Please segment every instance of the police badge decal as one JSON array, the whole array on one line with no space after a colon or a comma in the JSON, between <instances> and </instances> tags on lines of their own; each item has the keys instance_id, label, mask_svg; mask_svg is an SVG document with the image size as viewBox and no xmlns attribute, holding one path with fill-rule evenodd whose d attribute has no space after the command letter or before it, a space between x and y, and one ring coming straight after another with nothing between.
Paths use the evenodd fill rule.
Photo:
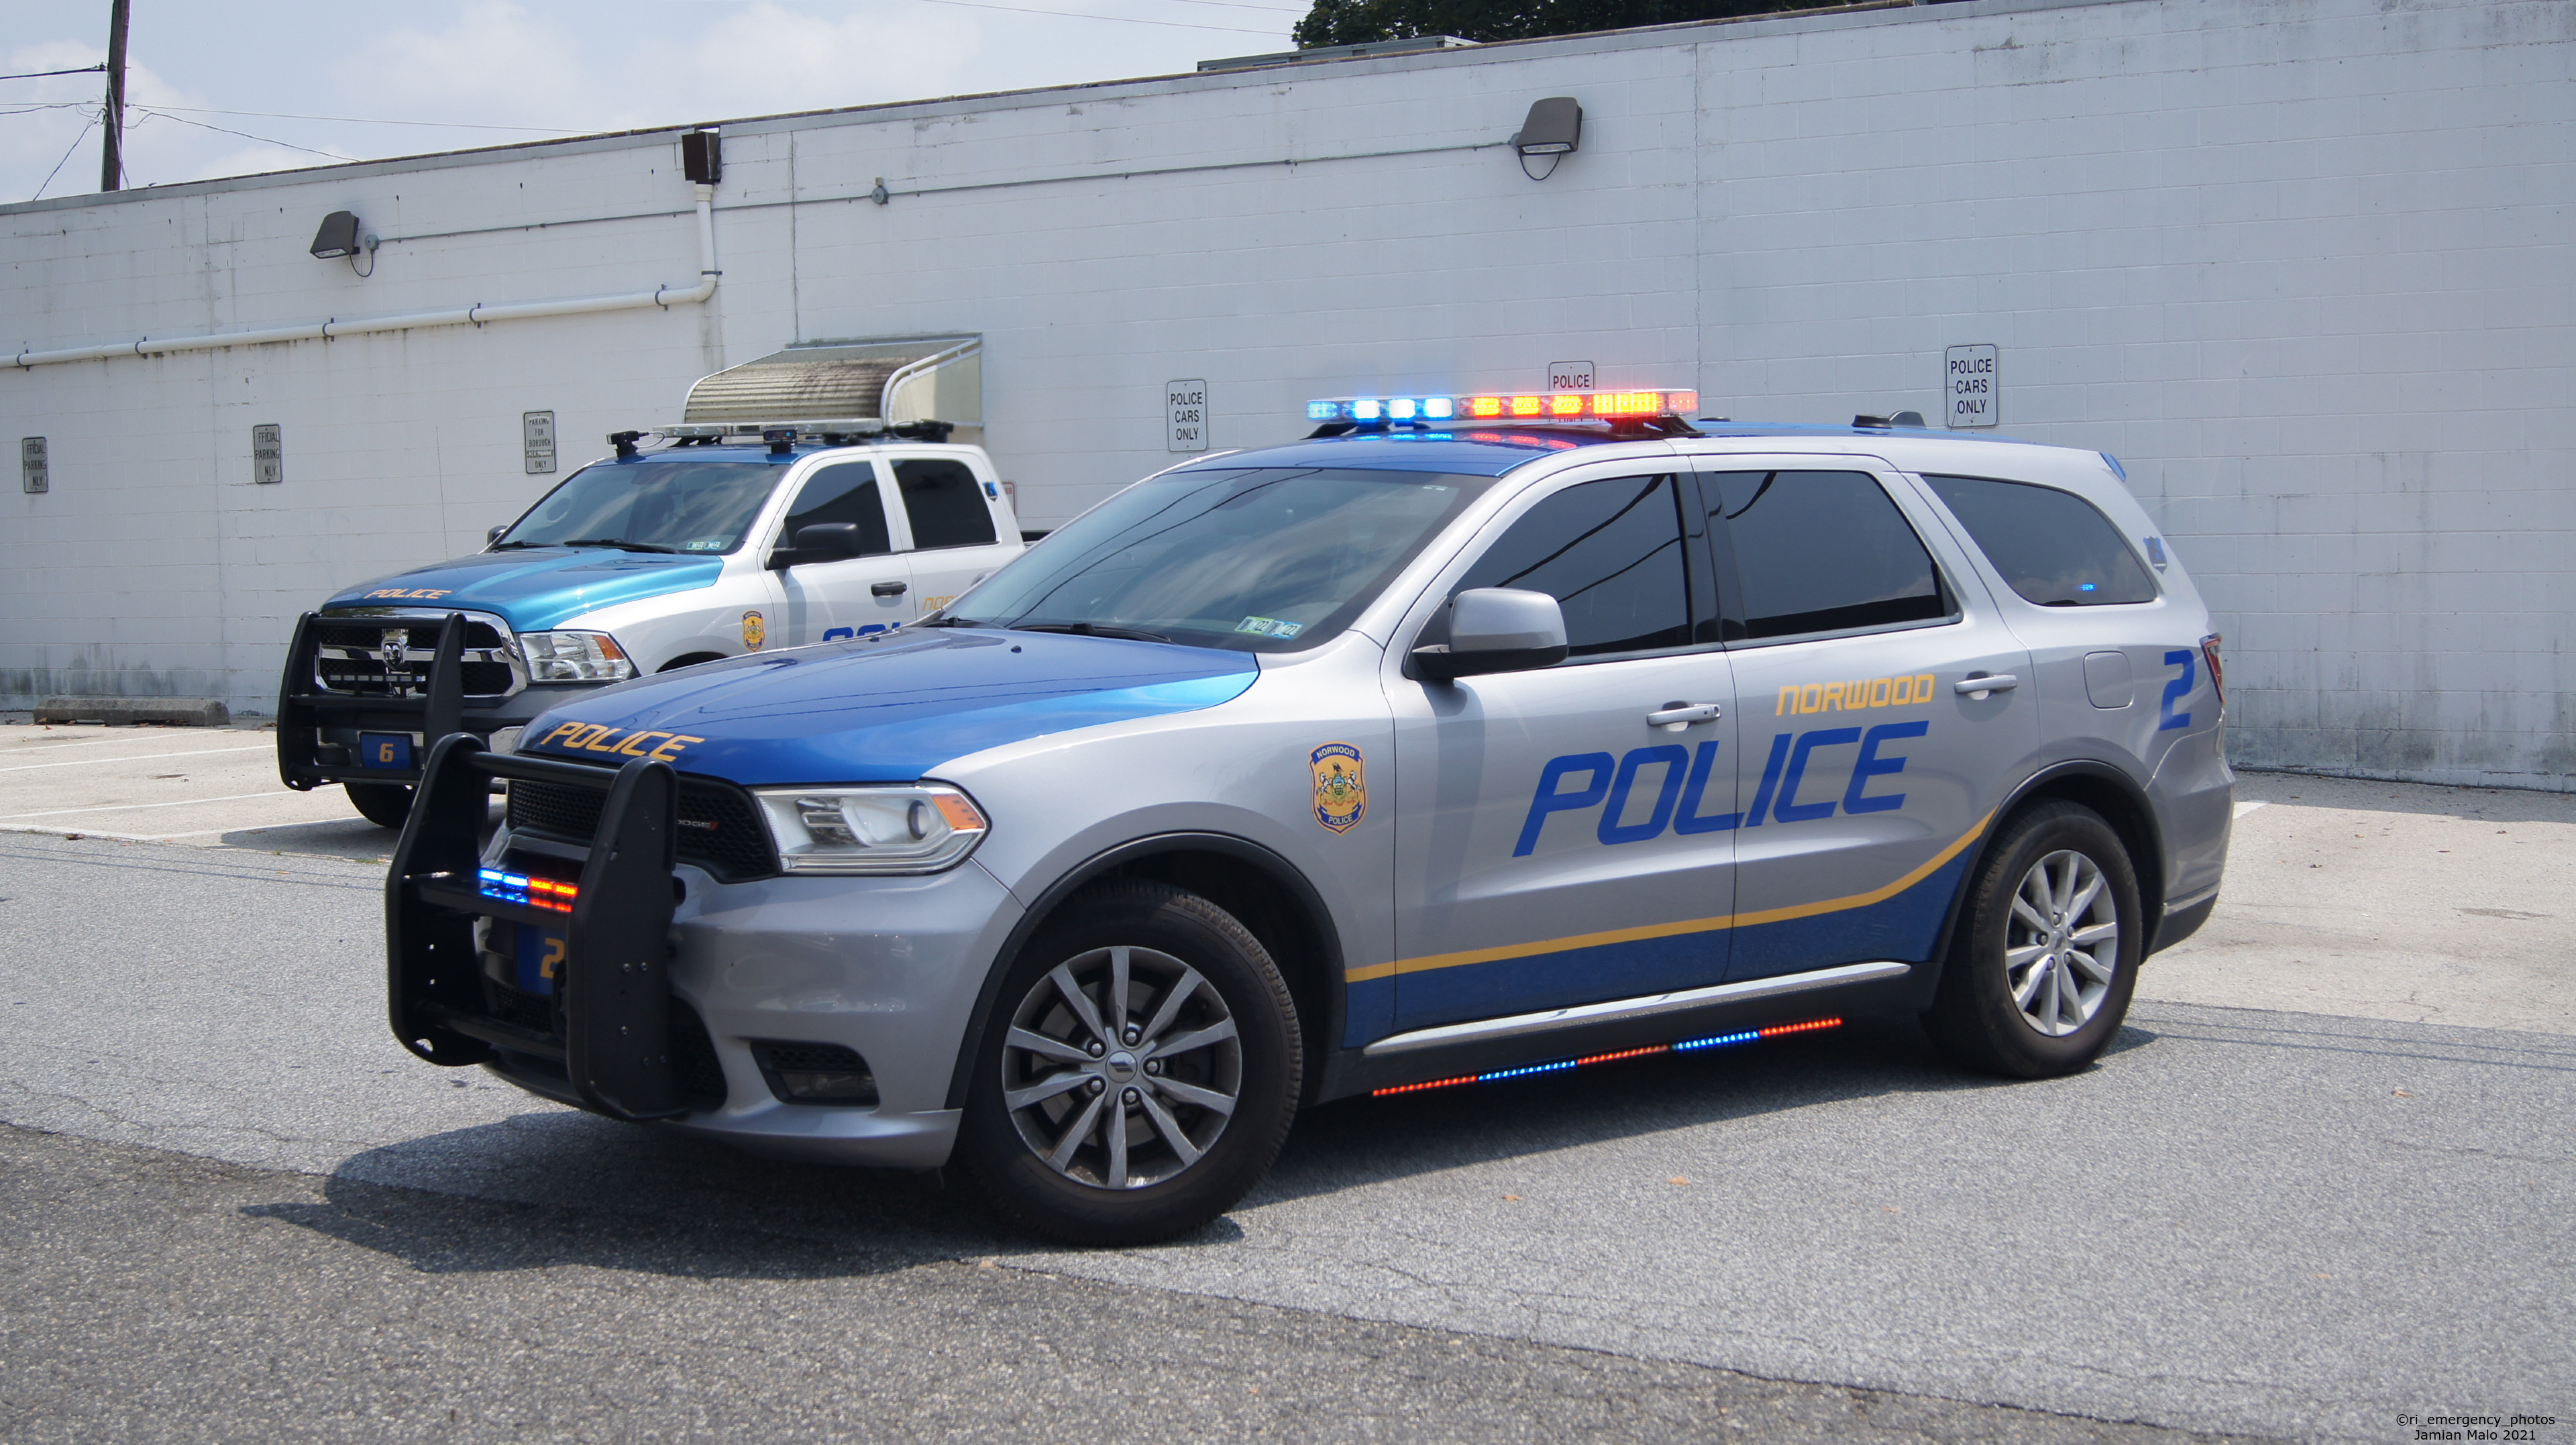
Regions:
<instances>
[{"instance_id":1,"label":"police badge decal","mask_svg":"<svg viewBox=\"0 0 2576 1445\"><path fill-rule=\"evenodd\" d=\"M754 652L760 651L765 643L766 631L764 619L759 611L746 611L742 618L742 638L747 649Z\"/></svg>"},{"instance_id":2,"label":"police badge decal","mask_svg":"<svg viewBox=\"0 0 2576 1445\"><path fill-rule=\"evenodd\" d=\"M1323 827L1338 834L1346 832L1362 820L1367 806L1363 756L1357 747L1343 742L1331 742L1315 748L1310 756L1316 818Z\"/></svg>"}]
</instances>

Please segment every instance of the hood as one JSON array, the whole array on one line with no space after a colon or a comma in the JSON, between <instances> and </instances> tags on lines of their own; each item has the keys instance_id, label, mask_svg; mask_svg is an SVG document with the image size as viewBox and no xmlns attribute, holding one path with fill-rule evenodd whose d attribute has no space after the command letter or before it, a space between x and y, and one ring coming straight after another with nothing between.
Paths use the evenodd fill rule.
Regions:
<instances>
[{"instance_id":1,"label":"hood","mask_svg":"<svg viewBox=\"0 0 2576 1445\"><path fill-rule=\"evenodd\" d=\"M324 603L325 609L381 606L450 607L498 614L517 632L547 630L608 606L715 584L723 567L721 556L636 553L586 546L485 552L382 577L343 590Z\"/></svg>"},{"instance_id":2,"label":"hood","mask_svg":"<svg viewBox=\"0 0 2576 1445\"><path fill-rule=\"evenodd\" d=\"M1048 633L943 628L737 658L616 685L549 711L527 726L520 747L525 754L607 763L649 754L688 772L750 785L915 781L962 755L1057 732L1210 707L1241 695L1259 677L1251 654L1146 642Z\"/></svg>"}]
</instances>

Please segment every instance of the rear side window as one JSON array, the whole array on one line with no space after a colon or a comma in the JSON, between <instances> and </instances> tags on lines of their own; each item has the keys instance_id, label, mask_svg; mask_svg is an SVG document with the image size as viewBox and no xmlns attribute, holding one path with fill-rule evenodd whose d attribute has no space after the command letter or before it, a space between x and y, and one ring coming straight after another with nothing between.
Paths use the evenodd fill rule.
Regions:
<instances>
[{"instance_id":1,"label":"rear side window","mask_svg":"<svg viewBox=\"0 0 2576 1445\"><path fill-rule=\"evenodd\" d=\"M2048 607L2140 603L2154 600L2156 591L2145 569L2106 516L2085 499L2054 487L1982 478L1934 475L1924 478L1967 530L2003 579L2025 600Z\"/></svg>"},{"instance_id":2,"label":"rear side window","mask_svg":"<svg viewBox=\"0 0 2576 1445\"><path fill-rule=\"evenodd\" d=\"M895 461L894 468L912 530L915 549L992 544L998 538L983 489L965 464L950 459L913 459Z\"/></svg>"},{"instance_id":3,"label":"rear side window","mask_svg":"<svg viewBox=\"0 0 2576 1445\"><path fill-rule=\"evenodd\" d=\"M1702 493L1731 548L1736 591L1748 639L1761 639L1940 620L1953 610L1930 555L1900 511L1872 475L1840 471L1747 471L1703 474Z\"/></svg>"},{"instance_id":4,"label":"rear side window","mask_svg":"<svg viewBox=\"0 0 2576 1445\"><path fill-rule=\"evenodd\" d=\"M848 523L857 525L862 556L890 553L891 545L873 465L860 461L821 468L804 483L782 530L783 544L793 547L798 529L813 524Z\"/></svg>"},{"instance_id":5,"label":"rear side window","mask_svg":"<svg viewBox=\"0 0 2576 1445\"><path fill-rule=\"evenodd\" d=\"M1480 557L1452 591L1498 587L1541 591L1557 598L1563 611L1571 656L1627 652L1686 645L1691 635L1688 580L1674 478L1655 475L1580 483L1539 501ZM1426 627L1418 645L1446 643L1449 612L1444 608Z\"/></svg>"}]
</instances>

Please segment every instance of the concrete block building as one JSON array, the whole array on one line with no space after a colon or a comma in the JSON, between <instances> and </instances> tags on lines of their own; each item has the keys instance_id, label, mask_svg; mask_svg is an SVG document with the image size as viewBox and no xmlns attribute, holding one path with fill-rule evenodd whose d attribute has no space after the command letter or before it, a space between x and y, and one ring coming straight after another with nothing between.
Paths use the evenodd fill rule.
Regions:
<instances>
[{"instance_id":1,"label":"concrete block building","mask_svg":"<svg viewBox=\"0 0 2576 1445\"><path fill-rule=\"evenodd\" d=\"M1306 398L1376 391L1543 386L1552 363L1588 361L1602 385L1696 385L1714 415L1829 422L1897 410L2115 454L2222 616L2239 761L2388 778L2576 788L2576 6L2561 0L1888 0L1802 14L740 120L675 114L673 128L0 206L0 417L21 442L22 486L0 508L0 708L56 692L210 696L265 712L294 616L343 583L469 550L622 429L673 420L696 377L800 344L975 340L981 431L1033 528L1055 524L1191 446L1237 447L1299 434ZM1550 169L1507 144L1534 100L1577 98L1582 146ZM681 134L722 119L705 260ZM1956 358L1992 358L1991 412L1954 412L1946 378ZM318 223L344 210L379 244L351 259L308 255ZM1204 387L1206 426L1175 433L1173 382Z\"/></svg>"}]
</instances>

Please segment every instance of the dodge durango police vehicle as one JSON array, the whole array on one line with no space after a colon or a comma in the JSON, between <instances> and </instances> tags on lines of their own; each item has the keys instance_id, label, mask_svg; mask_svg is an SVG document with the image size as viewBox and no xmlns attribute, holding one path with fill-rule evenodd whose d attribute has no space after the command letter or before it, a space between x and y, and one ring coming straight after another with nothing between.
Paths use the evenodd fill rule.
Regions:
<instances>
[{"instance_id":1,"label":"dodge durango police vehicle","mask_svg":"<svg viewBox=\"0 0 2576 1445\"><path fill-rule=\"evenodd\" d=\"M410 807L425 741L463 729L506 751L526 723L549 707L609 683L732 656L885 632L934 610L1024 550L1010 495L981 446L948 444L953 425L938 420L891 421L907 383L964 347L907 360L865 354L885 348L802 348L711 375L693 386L682 424L610 436L616 455L575 471L476 554L345 588L297 626L281 684L277 736L281 778L297 790L338 781L363 816L399 827ZM864 403L878 415L825 418L785 407Z\"/></svg>"},{"instance_id":2,"label":"dodge durango police vehicle","mask_svg":"<svg viewBox=\"0 0 2576 1445\"><path fill-rule=\"evenodd\" d=\"M2106 454L1889 427L1691 425L1692 392L1346 398L1313 403L1307 440L1198 458L1125 488L912 627L736 658L560 700L503 756L467 733L438 741L388 883L392 1028L423 1060L484 1067L542 1097L779 1156L893 1166L966 1165L1005 1216L1036 1232L1095 1245L1169 1238L1230 1208L1268 1167L1303 1104L1475 1084L1830 1029L1862 1011L1914 1014L1958 1062L2013 1077L2066 1074L2097 1057L2121 1022L2144 957L2198 928L2218 893L2231 820L2218 641L2191 581ZM506 826L478 847L489 780L509 780Z\"/></svg>"}]
</instances>

